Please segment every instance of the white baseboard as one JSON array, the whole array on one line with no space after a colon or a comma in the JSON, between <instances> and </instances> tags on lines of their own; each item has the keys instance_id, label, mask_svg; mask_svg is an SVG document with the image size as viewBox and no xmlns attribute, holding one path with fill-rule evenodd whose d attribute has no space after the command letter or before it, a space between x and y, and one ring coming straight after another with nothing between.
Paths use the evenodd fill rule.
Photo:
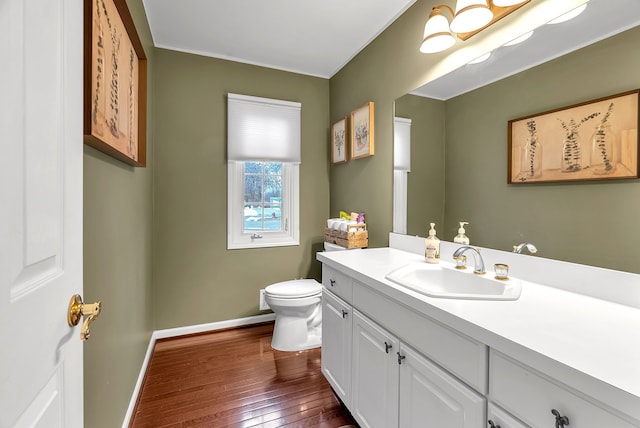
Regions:
<instances>
[{"instance_id":1,"label":"white baseboard","mask_svg":"<svg viewBox=\"0 0 640 428\"><path fill-rule=\"evenodd\" d=\"M123 421L122 428L128 428L130 423L138 396L142 387L142 383L157 340L166 338L217 330L272 321L275 320L275 313L267 314L243 318L190 326L160 330L156 330L152 333L142 365L125 417Z\"/></svg>"},{"instance_id":2,"label":"white baseboard","mask_svg":"<svg viewBox=\"0 0 640 428\"><path fill-rule=\"evenodd\" d=\"M228 328L236 327L253 324L271 321L275 320L275 314L272 313L267 314L243 318L223 321L196 325L154 331L153 336L154 339L161 339L178 336L198 333Z\"/></svg>"},{"instance_id":3,"label":"white baseboard","mask_svg":"<svg viewBox=\"0 0 640 428\"><path fill-rule=\"evenodd\" d=\"M132 417L138 395L141 389L144 378L155 344L156 338L154 337L155 331L151 337L148 345L145 357L143 361L141 369L138 376L137 381L132 394L128 408L123 421L122 428L128 428Z\"/></svg>"}]
</instances>

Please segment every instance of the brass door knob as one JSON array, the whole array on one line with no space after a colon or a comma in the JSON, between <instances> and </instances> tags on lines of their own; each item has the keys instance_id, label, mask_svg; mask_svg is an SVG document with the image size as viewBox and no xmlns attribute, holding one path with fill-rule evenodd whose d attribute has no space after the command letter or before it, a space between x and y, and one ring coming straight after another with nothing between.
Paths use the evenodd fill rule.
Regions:
<instances>
[{"instance_id":1,"label":"brass door knob","mask_svg":"<svg viewBox=\"0 0 640 428\"><path fill-rule=\"evenodd\" d=\"M90 323L97 319L101 311L101 303L100 301L90 304L83 303L81 296L76 294L70 299L67 316L67 319L69 326L76 326L79 322L81 317L85 317L80 333L80 339L85 342L90 336Z\"/></svg>"}]
</instances>

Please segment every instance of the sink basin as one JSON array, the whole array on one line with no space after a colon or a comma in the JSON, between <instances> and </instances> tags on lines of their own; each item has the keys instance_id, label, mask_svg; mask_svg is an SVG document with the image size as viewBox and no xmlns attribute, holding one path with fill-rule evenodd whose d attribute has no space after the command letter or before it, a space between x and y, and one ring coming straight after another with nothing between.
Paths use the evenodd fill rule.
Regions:
<instances>
[{"instance_id":1,"label":"sink basin","mask_svg":"<svg viewBox=\"0 0 640 428\"><path fill-rule=\"evenodd\" d=\"M473 269L459 270L452 265L441 262L440 264L414 263L403 266L390 272L386 275L387 279L400 285L431 297L459 299L494 300L517 300L521 293L521 280L514 278L506 280L499 280L494 278L495 274L491 271L483 275L474 274Z\"/></svg>"}]
</instances>

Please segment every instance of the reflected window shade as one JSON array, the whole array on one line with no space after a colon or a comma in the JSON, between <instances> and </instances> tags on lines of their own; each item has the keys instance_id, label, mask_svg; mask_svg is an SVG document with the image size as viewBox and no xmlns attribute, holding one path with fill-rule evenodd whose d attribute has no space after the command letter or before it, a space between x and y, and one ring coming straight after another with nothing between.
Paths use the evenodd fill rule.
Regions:
<instances>
[{"instance_id":1,"label":"reflected window shade","mask_svg":"<svg viewBox=\"0 0 640 428\"><path fill-rule=\"evenodd\" d=\"M411 168L411 119L396 117L394 119L394 170L399 171L405 171L410 172Z\"/></svg>"},{"instance_id":2,"label":"reflected window shade","mask_svg":"<svg viewBox=\"0 0 640 428\"><path fill-rule=\"evenodd\" d=\"M394 170L393 195L393 233L407 234L407 212L408 214L407 203L408 175L408 171Z\"/></svg>"},{"instance_id":3,"label":"reflected window shade","mask_svg":"<svg viewBox=\"0 0 640 428\"><path fill-rule=\"evenodd\" d=\"M248 96L229 93L228 98L227 160L232 161L264 161L301 164L300 132L301 103Z\"/></svg>"}]
</instances>

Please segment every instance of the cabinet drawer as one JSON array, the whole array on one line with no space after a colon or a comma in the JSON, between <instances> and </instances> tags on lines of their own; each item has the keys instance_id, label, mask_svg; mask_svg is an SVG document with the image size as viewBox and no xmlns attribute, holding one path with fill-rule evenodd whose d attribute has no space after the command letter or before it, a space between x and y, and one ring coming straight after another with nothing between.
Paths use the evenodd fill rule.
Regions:
<instances>
[{"instance_id":1,"label":"cabinet drawer","mask_svg":"<svg viewBox=\"0 0 640 428\"><path fill-rule=\"evenodd\" d=\"M555 427L556 418L552 413L552 409L556 409L562 416L566 416L569 420L569 427L592 428L612 427L621 428L629 428L637 426L628 422L606 409L594 399L587 397L552 379L497 352L492 350L490 354L490 372L489 391L491 399L527 424L536 427Z\"/></svg>"},{"instance_id":2,"label":"cabinet drawer","mask_svg":"<svg viewBox=\"0 0 640 428\"><path fill-rule=\"evenodd\" d=\"M372 290L364 284L353 281L353 305L359 310L400 338L404 342L409 343L412 347L438 364L481 393L486 393L487 383L488 348L484 345L398 303Z\"/></svg>"},{"instance_id":3,"label":"cabinet drawer","mask_svg":"<svg viewBox=\"0 0 640 428\"><path fill-rule=\"evenodd\" d=\"M323 286L331 291L331 292L345 300L349 303L352 301L352 279L338 271L324 264L322 266L322 280Z\"/></svg>"}]
</instances>

